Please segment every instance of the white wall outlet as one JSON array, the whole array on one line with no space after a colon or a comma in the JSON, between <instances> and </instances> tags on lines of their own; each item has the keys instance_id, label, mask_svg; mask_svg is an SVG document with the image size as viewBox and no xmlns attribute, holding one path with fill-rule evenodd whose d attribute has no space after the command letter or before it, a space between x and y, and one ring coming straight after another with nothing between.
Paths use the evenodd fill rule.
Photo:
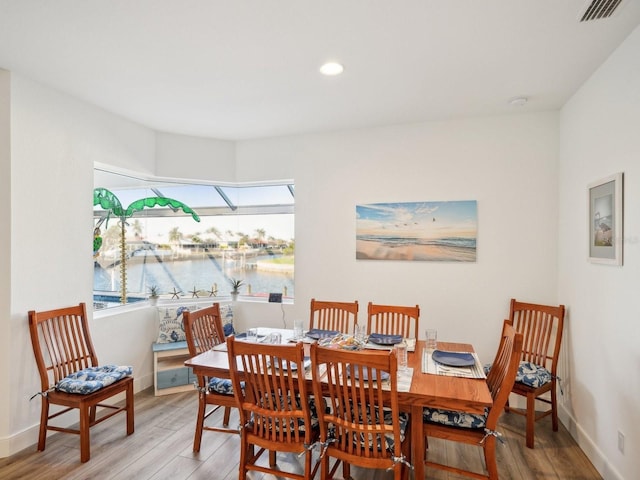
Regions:
<instances>
[{"instance_id":1,"label":"white wall outlet","mask_svg":"<svg viewBox=\"0 0 640 480\"><path fill-rule=\"evenodd\" d=\"M622 453L624 454L624 447L625 439L624 434L620 431L618 431L618 450Z\"/></svg>"}]
</instances>

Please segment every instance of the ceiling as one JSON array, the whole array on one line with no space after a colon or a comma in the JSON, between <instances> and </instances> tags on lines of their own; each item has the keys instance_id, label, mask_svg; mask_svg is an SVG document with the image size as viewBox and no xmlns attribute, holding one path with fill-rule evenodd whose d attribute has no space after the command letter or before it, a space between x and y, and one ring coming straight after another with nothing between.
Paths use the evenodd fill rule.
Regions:
<instances>
[{"instance_id":1,"label":"ceiling","mask_svg":"<svg viewBox=\"0 0 640 480\"><path fill-rule=\"evenodd\" d=\"M0 66L159 131L232 140L247 139L456 118L559 109L640 22L640 0L624 0L612 17L582 23L577 20L586 0L74 0L0 0ZM317 72L321 64L329 59L342 62L346 71L338 77L324 77ZM530 98L525 106L513 106L507 101L516 95Z\"/></svg>"}]
</instances>

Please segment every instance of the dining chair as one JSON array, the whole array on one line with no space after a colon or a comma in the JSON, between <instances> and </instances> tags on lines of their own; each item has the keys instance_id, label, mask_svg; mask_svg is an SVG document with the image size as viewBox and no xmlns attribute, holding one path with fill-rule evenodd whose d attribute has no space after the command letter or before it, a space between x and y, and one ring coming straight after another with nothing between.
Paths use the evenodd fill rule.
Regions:
<instances>
[{"instance_id":1,"label":"dining chair","mask_svg":"<svg viewBox=\"0 0 640 480\"><path fill-rule=\"evenodd\" d=\"M409 416L399 411L397 384L397 360L394 352L361 352L322 347L315 343L311 347L312 386L315 398L324 397L328 407L324 410L318 409L321 451L320 458L322 479L332 479L342 462L344 479L350 478L350 466L355 465L366 468L393 470L395 480L408 477L411 466ZM330 469L329 458L335 457L336 461Z\"/></svg>"},{"instance_id":2,"label":"dining chair","mask_svg":"<svg viewBox=\"0 0 640 480\"><path fill-rule=\"evenodd\" d=\"M418 334L420 310L418 304L414 307L406 306L384 305L374 304L369 301L368 308L368 313L367 334L378 333L388 335L400 335L404 338L417 338Z\"/></svg>"},{"instance_id":3,"label":"dining chair","mask_svg":"<svg viewBox=\"0 0 640 480\"><path fill-rule=\"evenodd\" d=\"M32 310L28 312L30 336L41 383L40 397L42 401L38 445L37 450L45 451L47 431L55 431L80 435L80 458L83 463L90 460L90 427L95 425L121 412L126 413L126 434L130 435L134 433L134 403L133 380L130 367L120 367L113 365L100 365L91 338L84 302L79 305L38 312ZM79 410L79 428L63 427L49 424L49 421L74 409ZM121 393L125 394L124 405L102 403ZM50 414L50 405L62 406L62 409ZM99 417L97 413L97 407L101 408Z\"/></svg>"},{"instance_id":4,"label":"dining chair","mask_svg":"<svg viewBox=\"0 0 640 480\"><path fill-rule=\"evenodd\" d=\"M358 302L343 302L319 301L312 298L310 304L310 321L309 328L314 329L335 330L347 334L351 334L357 321L358 307Z\"/></svg>"},{"instance_id":5,"label":"dining chair","mask_svg":"<svg viewBox=\"0 0 640 480\"><path fill-rule=\"evenodd\" d=\"M241 439L239 469L239 480L246 480L248 470L295 479L313 479L320 464L312 465L312 447L318 436L317 417L314 405L306 389L304 369L304 343L279 345L238 341L232 336L227 341L230 371L236 400L239 407L241 423ZM288 452L304 457L304 472L280 470L276 463L276 452ZM265 451L269 451L269 465L258 461ZM241 377L243 378L245 387L241 389Z\"/></svg>"},{"instance_id":6,"label":"dining chair","mask_svg":"<svg viewBox=\"0 0 640 480\"><path fill-rule=\"evenodd\" d=\"M476 472L427 460L426 465L432 467L474 478L487 478L491 480L498 480L498 473L496 455L496 441L501 435L497 430L497 423L505 405L514 383L520 356L522 352L523 336L519 333L505 320L503 327L500 344L493 363L486 380L493 400L492 406L482 414L426 408L423 411L423 432L426 438L431 437L473 445L483 446L486 474Z\"/></svg>"},{"instance_id":7,"label":"dining chair","mask_svg":"<svg viewBox=\"0 0 640 480\"><path fill-rule=\"evenodd\" d=\"M563 329L565 310L565 305L552 306L520 302L512 298L510 304L509 322L518 332L522 333L524 339L522 355L517 377L511 392L526 397L526 410L510 408L508 401L504 409L526 416L526 444L528 448L534 448L534 434L535 422L548 415L552 416L552 430L558 432L557 385L558 381L557 372ZM536 400L551 406L548 410L541 412L535 410ZM540 396L549 391L549 398Z\"/></svg>"},{"instance_id":8,"label":"dining chair","mask_svg":"<svg viewBox=\"0 0 640 480\"><path fill-rule=\"evenodd\" d=\"M230 379L197 375L198 408L193 447L194 452L200 452L203 431L215 431L229 433L239 433L239 428L228 428L231 408L236 408L237 404L233 391L232 383ZM215 303L211 306L190 312L183 311L183 319L187 343L190 356L195 356L225 342L226 340L220 315L219 304ZM207 419L220 408L224 408L223 423L222 427L206 424ZM208 406L214 406L208 410Z\"/></svg>"}]
</instances>

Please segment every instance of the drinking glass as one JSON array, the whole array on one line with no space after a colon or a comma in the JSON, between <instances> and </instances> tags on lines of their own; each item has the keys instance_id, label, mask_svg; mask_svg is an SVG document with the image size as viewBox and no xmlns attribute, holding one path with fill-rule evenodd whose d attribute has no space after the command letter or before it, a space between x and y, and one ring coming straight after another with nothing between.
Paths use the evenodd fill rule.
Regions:
<instances>
[{"instance_id":1,"label":"drinking glass","mask_svg":"<svg viewBox=\"0 0 640 480\"><path fill-rule=\"evenodd\" d=\"M294 329L293 336L294 340L299 340L303 338L303 334L304 322L305 321L297 319L299 320L294 320Z\"/></svg>"},{"instance_id":2,"label":"drinking glass","mask_svg":"<svg viewBox=\"0 0 640 480\"><path fill-rule=\"evenodd\" d=\"M268 343L277 345L281 344L282 337L280 333L278 332L273 332L269 335L268 339Z\"/></svg>"},{"instance_id":3,"label":"drinking glass","mask_svg":"<svg viewBox=\"0 0 640 480\"><path fill-rule=\"evenodd\" d=\"M394 349L396 354L397 359L398 371L405 371L407 368L407 354L408 350L407 345L404 341L394 345Z\"/></svg>"},{"instance_id":4,"label":"drinking glass","mask_svg":"<svg viewBox=\"0 0 640 480\"><path fill-rule=\"evenodd\" d=\"M354 335L355 339L359 342L364 343L366 342L366 333L367 325L365 324L356 324L354 328Z\"/></svg>"},{"instance_id":5,"label":"drinking glass","mask_svg":"<svg viewBox=\"0 0 640 480\"><path fill-rule=\"evenodd\" d=\"M427 329L425 333L426 339L426 349L429 350L435 350L437 347L437 330L435 329Z\"/></svg>"},{"instance_id":6,"label":"drinking glass","mask_svg":"<svg viewBox=\"0 0 640 480\"><path fill-rule=\"evenodd\" d=\"M247 331L247 337L246 337L248 342L257 342L257 328L249 328Z\"/></svg>"}]
</instances>

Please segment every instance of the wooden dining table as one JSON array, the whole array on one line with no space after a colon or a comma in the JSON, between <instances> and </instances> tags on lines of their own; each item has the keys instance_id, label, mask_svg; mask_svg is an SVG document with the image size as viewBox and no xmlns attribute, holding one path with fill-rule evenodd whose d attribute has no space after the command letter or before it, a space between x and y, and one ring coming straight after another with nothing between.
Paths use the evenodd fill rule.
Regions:
<instances>
[{"instance_id":1,"label":"wooden dining table","mask_svg":"<svg viewBox=\"0 0 640 480\"><path fill-rule=\"evenodd\" d=\"M485 408L491 406L492 398L485 379L448 376L422 373L422 355L426 342L418 340L414 351L408 353L408 367L414 369L409 391L398 391L398 399L402 410L411 413L411 436L412 460L416 480L425 478L424 460L425 444L423 433L423 408L428 407L449 410L456 410L482 414ZM184 362L186 366L192 368L195 374L225 378L230 378L228 353L222 349L206 351ZM448 342L438 342L437 347L440 350L462 352L474 352L471 344Z\"/></svg>"}]
</instances>

